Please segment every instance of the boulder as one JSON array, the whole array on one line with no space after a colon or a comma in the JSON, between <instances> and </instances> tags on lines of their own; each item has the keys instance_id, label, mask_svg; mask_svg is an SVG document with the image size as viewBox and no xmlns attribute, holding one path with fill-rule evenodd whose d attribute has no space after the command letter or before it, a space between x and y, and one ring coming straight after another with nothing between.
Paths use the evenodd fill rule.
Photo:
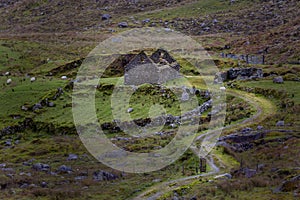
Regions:
<instances>
[{"instance_id":1,"label":"boulder","mask_svg":"<svg viewBox=\"0 0 300 200\"><path fill-rule=\"evenodd\" d=\"M263 130L265 128L263 126L259 125L258 127L257 125L257 130Z\"/></svg>"},{"instance_id":2,"label":"boulder","mask_svg":"<svg viewBox=\"0 0 300 200\"><path fill-rule=\"evenodd\" d=\"M97 171L93 173L93 179L96 181L109 181L114 180L118 178L118 176L108 172L101 170L99 171Z\"/></svg>"},{"instance_id":3,"label":"boulder","mask_svg":"<svg viewBox=\"0 0 300 200\"><path fill-rule=\"evenodd\" d=\"M128 27L128 23L126 22L120 22L119 24L118 22L118 27L123 28L127 28Z\"/></svg>"},{"instance_id":4,"label":"boulder","mask_svg":"<svg viewBox=\"0 0 300 200\"><path fill-rule=\"evenodd\" d=\"M10 139L8 139L4 142L5 146L12 146L12 140Z\"/></svg>"},{"instance_id":5,"label":"boulder","mask_svg":"<svg viewBox=\"0 0 300 200\"><path fill-rule=\"evenodd\" d=\"M134 109L132 108L128 108L127 112L130 113L134 111Z\"/></svg>"},{"instance_id":6,"label":"boulder","mask_svg":"<svg viewBox=\"0 0 300 200\"><path fill-rule=\"evenodd\" d=\"M27 107L23 105L21 108L21 110L26 111L29 109Z\"/></svg>"},{"instance_id":7,"label":"boulder","mask_svg":"<svg viewBox=\"0 0 300 200\"><path fill-rule=\"evenodd\" d=\"M43 107L40 103L36 103L32 108L33 112L34 111L44 108Z\"/></svg>"},{"instance_id":8,"label":"boulder","mask_svg":"<svg viewBox=\"0 0 300 200\"><path fill-rule=\"evenodd\" d=\"M111 17L111 15L107 14L103 14L102 17L103 22L105 20L109 20Z\"/></svg>"},{"instance_id":9,"label":"boulder","mask_svg":"<svg viewBox=\"0 0 300 200\"><path fill-rule=\"evenodd\" d=\"M276 124L276 126L284 126L285 124L285 122L283 121L278 121Z\"/></svg>"},{"instance_id":10,"label":"boulder","mask_svg":"<svg viewBox=\"0 0 300 200\"><path fill-rule=\"evenodd\" d=\"M245 168L244 171L245 177L250 178L254 176L255 174L256 176L257 171L253 169Z\"/></svg>"},{"instance_id":11,"label":"boulder","mask_svg":"<svg viewBox=\"0 0 300 200\"><path fill-rule=\"evenodd\" d=\"M52 102L48 102L48 107L55 107L55 104Z\"/></svg>"},{"instance_id":12,"label":"boulder","mask_svg":"<svg viewBox=\"0 0 300 200\"><path fill-rule=\"evenodd\" d=\"M150 23L151 20L148 18L141 21L144 23Z\"/></svg>"},{"instance_id":13,"label":"boulder","mask_svg":"<svg viewBox=\"0 0 300 200\"><path fill-rule=\"evenodd\" d=\"M42 182L41 185L42 188L44 188L48 187L48 183L46 182Z\"/></svg>"},{"instance_id":14,"label":"boulder","mask_svg":"<svg viewBox=\"0 0 300 200\"><path fill-rule=\"evenodd\" d=\"M284 82L283 77L281 76L277 76L279 77L275 77L273 80L273 83L279 84L283 84Z\"/></svg>"},{"instance_id":15,"label":"boulder","mask_svg":"<svg viewBox=\"0 0 300 200\"><path fill-rule=\"evenodd\" d=\"M33 165L32 168L37 171L50 171L50 166L46 164L38 163L37 163Z\"/></svg>"},{"instance_id":16,"label":"boulder","mask_svg":"<svg viewBox=\"0 0 300 200\"><path fill-rule=\"evenodd\" d=\"M67 159L67 160L71 161L72 160L77 160L78 159L78 155L74 154L69 154L69 155Z\"/></svg>"},{"instance_id":17,"label":"boulder","mask_svg":"<svg viewBox=\"0 0 300 200\"><path fill-rule=\"evenodd\" d=\"M67 165L63 165L59 167L57 171L61 173L71 173L72 171L71 167L65 166Z\"/></svg>"}]
</instances>

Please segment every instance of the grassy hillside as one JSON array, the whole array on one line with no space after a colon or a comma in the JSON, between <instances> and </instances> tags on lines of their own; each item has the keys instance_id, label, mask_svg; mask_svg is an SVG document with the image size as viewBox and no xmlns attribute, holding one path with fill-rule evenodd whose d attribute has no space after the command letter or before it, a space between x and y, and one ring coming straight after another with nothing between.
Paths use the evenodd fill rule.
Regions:
<instances>
[{"instance_id":1,"label":"grassy hillside","mask_svg":"<svg viewBox=\"0 0 300 200\"><path fill-rule=\"evenodd\" d=\"M300 2L296 0L234 0L152 0L95 0L68 1L64 0L2 0L0 6L0 199L133 199L144 194L144 200L152 196L158 199L298 199L300 194L299 183L299 158L300 67L300 21L299 12ZM249 142L245 139L241 142L227 141L228 145L215 147L206 159L206 173L200 173L200 159L196 149L199 139L177 161L159 171L139 174L132 174L114 170L98 162L85 148L75 130L72 108L72 85L81 62L98 43L125 30L142 27L160 27L174 29L190 36L201 44L207 50L220 71L225 71L233 67L238 68L254 67L263 69L263 78L251 80L233 80L225 82L226 102L225 128L221 136L236 134L242 137L263 132L263 138L257 137ZM132 152L148 152L164 148L174 137L178 128L175 124L164 126L162 130L148 137L134 137L118 129L112 111L111 97L115 84L123 78L124 69L116 68L112 66L97 85L95 107L98 119L108 139L115 145ZM173 92L166 90L163 95L160 87L146 84L135 90L129 101L128 108L121 103L114 106L115 111L133 108L129 114L136 124L150 123L148 117L154 112L180 115L180 101ZM174 57L181 66L180 71L187 80L179 79L178 84L182 86L189 82L189 87L193 86L205 93L207 86L204 80L214 80L205 61L200 64L203 70L201 74L186 59ZM220 57L221 53L227 54L265 56L265 64L248 64L244 61ZM199 117L200 125L196 137L200 138L211 132L207 132L213 109L209 109ZM108 178L97 180L98 170L103 170ZM273 84L273 78L282 76L284 84ZM196 95L199 106L209 99ZM216 178L214 176L230 172L231 178ZM38 162L50 166L45 169L37 169ZM117 25L121 22L128 22L128 27L122 28ZM102 14L112 15L109 20L102 20ZM38 103L43 104L42 109L32 109ZM86 95L89 89L76 95ZM37 81L31 82L30 77L35 77ZM188 103L183 103L187 108L192 109ZM62 80L61 76L67 76L67 80ZM8 78L13 81L7 84ZM120 63L123 59L114 61ZM64 164L64 170L59 169Z\"/></svg>"}]
</instances>

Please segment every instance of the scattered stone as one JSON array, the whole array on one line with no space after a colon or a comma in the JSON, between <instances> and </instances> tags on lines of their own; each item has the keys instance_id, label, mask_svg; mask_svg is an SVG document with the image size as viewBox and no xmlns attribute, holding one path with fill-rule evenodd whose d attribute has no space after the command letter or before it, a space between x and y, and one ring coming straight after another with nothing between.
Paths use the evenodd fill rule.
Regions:
<instances>
[{"instance_id":1,"label":"scattered stone","mask_svg":"<svg viewBox=\"0 0 300 200\"><path fill-rule=\"evenodd\" d=\"M245 168L244 169L244 173L247 178L250 178L256 175L257 171L253 169Z\"/></svg>"},{"instance_id":2,"label":"scattered stone","mask_svg":"<svg viewBox=\"0 0 300 200\"><path fill-rule=\"evenodd\" d=\"M103 22L105 20L109 20L111 17L111 15L107 14L103 14L102 17Z\"/></svg>"},{"instance_id":3,"label":"scattered stone","mask_svg":"<svg viewBox=\"0 0 300 200\"><path fill-rule=\"evenodd\" d=\"M21 172L19 175L21 176L25 176L23 175L30 177L33 175L30 173Z\"/></svg>"},{"instance_id":4,"label":"scattered stone","mask_svg":"<svg viewBox=\"0 0 300 200\"><path fill-rule=\"evenodd\" d=\"M72 171L71 167L67 167L66 165L63 165L59 167L57 171L63 173L71 173Z\"/></svg>"},{"instance_id":5,"label":"scattered stone","mask_svg":"<svg viewBox=\"0 0 300 200\"><path fill-rule=\"evenodd\" d=\"M21 110L26 111L28 111L28 108L27 107L23 105L21 108Z\"/></svg>"},{"instance_id":6,"label":"scattered stone","mask_svg":"<svg viewBox=\"0 0 300 200\"><path fill-rule=\"evenodd\" d=\"M264 127L259 125L258 127L257 125L257 130L263 130L264 128Z\"/></svg>"},{"instance_id":7,"label":"scattered stone","mask_svg":"<svg viewBox=\"0 0 300 200\"><path fill-rule=\"evenodd\" d=\"M41 185L42 188L44 188L48 187L48 183L46 182L42 182Z\"/></svg>"},{"instance_id":8,"label":"scattered stone","mask_svg":"<svg viewBox=\"0 0 300 200\"><path fill-rule=\"evenodd\" d=\"M67 160L71 161L72 160L77 160L78 159L78 155L74 154L69 154L69 155L67 159Z\"/></svg>"},{"instance_id":9,"label":"scattered stone","mask_svg":"<svg viewBox=\"0 0 300 200\"><path fill-rule=\"evenodd\" d=\"M285 122L283 121L278 121L276 124L276 126L284 126L285 124Z\"/></svg>"},{"instance_id":10,"label":"scattered stone","mask_svg":"<svg viewBox=\"0 0 300 200\"><path fill-rule=\"evenodd\" d=\"M253 129L248 127L247 127L243 129L242 132L243 133L248 133L252 131L253 131Z\"/></svg>"},{"instance_id":11,"label":"scattered stone","mask_svg":"<svg viewBox=\"0 0 300 200\"><path fill-rule=\"evenodd\" d=\"M81 181L87 178L87 176L78 176L74 178L74 180L79 181Z\"/></svg>"},{"instance_id":12,"label":"scattered stone","mask_svg":"<svg viewBox=\"0 0 300 200\"><path fill-rule=\"evenodd\" d=\"M12 140L10 139L8 139L4 142L5 146L12 146Z\"/></svg>"},{"instance_id":13,"label":"scattered stone","mask_svg":"<svg viewBox=\"0 0 300 200\"><path fill-rule=\"evenodd\" d=\"M283 77L281 76L277 76L279 77L275 77L273 80L273 83L279 84L283 84L284 82Z\"/></svg>"},{"instance_id":14,"label":"scattered stone","mask_svg":"<svg viewBox=\"0 0 300 200\"><path fill-rule=\"evenodd\" d=\"M161 179L155 179L151 182L156 183L161 182Z\"/></svg>"},{"instance_id":15,"label":"scattered stone","mask_svg":"<svg viewBox=\"0 0 300 200\"><path fill-rule=\"evenodd\" d=\"M2 171L9 172L14 172L14 169L12 168L1 168Z\"/></svg>"},{"instance_id":16,"label":"scattered stone","mask_svg":"<svg viewBox=\"0 0 300 200\"><path fill-rule=\"evenodd\" d=\"M119 24L118 22L118 27L123 28L127 28L128 27L128 23L126 22L120 22Z\"/></svg>"},{"instance_id":17,"label":"scattered stone","mask_svg":"<svg viewBox=\"0 0 300 200\"><path fill-rule=\"evenodd\" d=\"M127 112L130 113L134 111L134 109L132 108L128 108Z\"/></svg>"},{"instance_id":18,"label":"scattered stone","mask_svg":"<svg viewBox=\"0 0 300 200\"><path fill-rule=\"evenodd\" d=\"M7 166L5 165L7 164L3 163L1 165L0 163L0 168L5 168Z\"/></svg>"},{"instance_id":19,"label":"scattered stone","mask_svg":"<svg viewBox=\"0 0 300 200\"><path fill-rule=\"evenodd\" d=\"M273 190L274 193L285 192L289 192L297 189L298 187L299 189L300 179L300 175L298 175L290 179L285 181L277 188Z\"/></svg>"},{"instance_id":20,"label":"scattered stone","mask_svg":"<svg viewBox=\"0 0 300 200\"><path fill-rule=\"evenodd\" d=\"M93 179L97 181L109 181L114 180L118 178L118 176L108 172L106 172L102 170L98 171L97 171L93 173Z\"/></svg>"},{"instance_id":21,"label":"scattered stone","mask_svg":"<svg viewBox=\"0 0 300 200\"><path fill-rule=\"evenodd\" d=\"M55 107L55 104L53 102L49 102L48 105L48 107Z\"/></svg>"},{"instance_id":22,"label":"scattered stone","mask_svg":"<svg viewBox=\"0 0 300 200\"><path fill-rule=\"evenodd\" d=\"M22 189L28 188L30 186L26 183L23 184L19 187Z\"/></svg>"},{"instance_id":23,"label":"scattered stone","mask_svg":"<svg viewBox=\"0 0 300 200\"><path fill-rule=\"evenodd\" d=\"M141 21L144 23L150 23L151 20L148 18Z\"/></svg>"},{"instance_id":24,"label":"scattered stone","mask_svg":"<svg viewBox=\"0 0 300 200\"><path fill-rule=\"evenodd\" d=\"M40 103L36 103L32 108L33 112L34 111L44 108L43 107Z\"/></svg>"},{"instance_id":25,"label":"scattered stone","mask_svg":"<svg viewBox=\"0 0 300 200\"><path fill-rule=\"evenodd\" d=\"M38 163L35 164L31 167L37 171L43 171L47 172L50 171L50 166L46 164Z\"/></svg>"}]
</instances>

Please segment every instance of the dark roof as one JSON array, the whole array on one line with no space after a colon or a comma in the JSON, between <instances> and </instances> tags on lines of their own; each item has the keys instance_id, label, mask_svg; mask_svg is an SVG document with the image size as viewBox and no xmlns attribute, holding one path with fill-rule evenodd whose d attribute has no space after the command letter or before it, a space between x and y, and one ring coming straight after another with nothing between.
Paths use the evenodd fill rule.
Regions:
<instances>
[{"instance_id":1,"label":"dark roof","mask_svg":"<svg viewBox=\"0 0 300 200\"><path fill-rule=\"evenodd\" d=\"M174 62L176 62L176 61L167 51L162 49L159 49L150 56L151 60L152 60L156 63L159 63L160 62L160 58L164 59L165 60L170 64Z\"/></svg>"},{"instance_id":2,"label":"dark roof","mask_svg":"<svg viewBox=\"0 0 300 200\"><path fill-rule=\"evenodd\" d=\"M139 65L148 64L152 64L150 63L154 64L152 60L143 52L145 51L143 51L141 52L134 57L125 67L125 72L126 72Z\"/></svg>"}]
</instances>

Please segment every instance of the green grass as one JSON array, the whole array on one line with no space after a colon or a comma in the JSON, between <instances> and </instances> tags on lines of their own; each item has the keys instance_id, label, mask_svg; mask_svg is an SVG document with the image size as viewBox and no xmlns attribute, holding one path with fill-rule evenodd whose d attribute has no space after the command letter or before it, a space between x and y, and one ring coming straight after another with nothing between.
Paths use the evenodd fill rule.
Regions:
<instances>
[{"instance_id":1,"label":"green grass","mask_svg":"<svg viewBox=\"0 0 300 200\"><path fill-rule=\"evenodd\" d=\"M292 81L285 81L285 83L283 84L274 84L272 80L263 80L261 81L242 82L238 83L242 86L245 86L253 88L273 89L280 91L283 91L288 93L291 99L295 101L295 103L300 104L300 82ZM291 96L294 95L294 97Z\"/></svg>"},{"instance_id":2,"label":"green grass","mask_svg":"<svg viewBox=\"0 0 300 200\"><path fill-rule=\"evenodd\" d=\"M226 11L239 9L246 5L249 6L250 2L245 0L240 0L235 3L236 4L230 5L229 6L229 1L221 0L199 0L193 3L188 3L182 6L171 8L170 9L158 10L146 13L139 14L135 15L140 19L148 18L161 19L170 20L178 17L183 18L191 18L208 15L212 13L216 13L222 11Z\"/></svg>"},{"instance_id":3,"label":"green grass","mask_svg":"<svg viewBox=\"0 0 300 200\"><path fill-rule=\"evenodd\" d=\"M3 119L1 125L0 123L0 128L4 128L6 125L13 124L15 121L8 115L14 114L18 114L22 116L22 118L32 116L34 113L26 112L22 111L21 108L24 104L32 106L34 104L39 102L43 96L47 94L49 91L57 89L58 87L62 87L67 81L55 80L50 81L47 79L37 78L38 81L31 83L28 77L24 82L20 82L23 78L14 77L10 77L13 81L11 85L6 85L7 77L0 77L0 82L5 84L1 84L0 97L0 107L1 111L0 114L0 118Z\"/></svg>"}]
</instances>

